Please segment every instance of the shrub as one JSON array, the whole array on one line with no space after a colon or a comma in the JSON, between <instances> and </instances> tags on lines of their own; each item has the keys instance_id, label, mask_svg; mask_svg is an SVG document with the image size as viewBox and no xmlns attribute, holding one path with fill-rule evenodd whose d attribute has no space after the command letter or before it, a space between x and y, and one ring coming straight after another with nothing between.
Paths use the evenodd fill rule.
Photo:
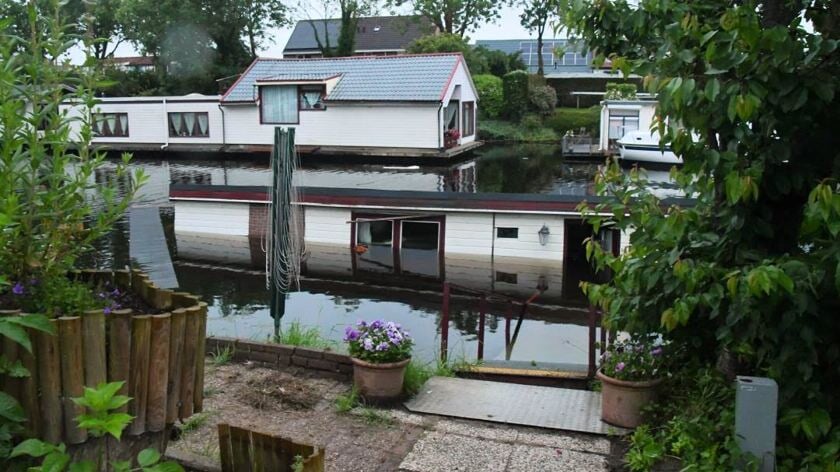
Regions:
<instances>
[{"instance_id":1,"label":"shrub","mask_svg":"<svg viewBox=\"0 0 840 472\"><path fill-rule=\"evenodd\" d=\"M521 120L528 108L528 72L521 70L510 72L503 77L504 116L511 120L517 121Z\"/></svg>"},{"instance_id":2,"label":"shrub","mask_svg":"<svg viewBox=\"0 0 840 472\"><path fill-rule=\"evenodd\" d=\"M500 77L514 70L525 70L526 66L521 58L521 53L519 52L508 54L502 51L490 49L484 46L476 46L472 51L476 60L486 67L486 71L480 73L488 73ZM470 68L473 73L477 72L470 64Z\"/></svg>"},{"instance_id":3,"label":"shrub","mask_svg":"<svg viewBox=\"0 0 840 472\"><path fill-rule=\"evenodd\" d=\"M637 338L615 342L609 345L601 360L600 369L603 374L618 380L637 381L653 380L659 378L664 374L662 369L665 349L662 345L655 342L655 336L651 339Z\"/></svg>"},{"instance_id":4,"label":"shrub","mask_svg":"<svg viewBox=\"0 0 840 472\"><path fill-rule=\"evenodd\" d=\"M522 118L521 122L522 128L529 131L533 131L541 129L543 127L543 123L541 119L538 115L528 114Z\"/></svg>"},{"instance_id":5,"label":"shrub","mask_svg":"<svg viewBox=\"0 0 840 472\"><path fill-rule=\"evenodd\" d=\"M413 341L408 332L403 330L398 323L376 320L370 323L363 321L359 322L355 328L350 326L346 327L344 340L348 343L350 355L361 360L374 363L383 363L398 362L410 358Z\"/></svg>"},{"instance_id":6,"label":"shrub","mask_svg":"<svg viewBox=\"0 0 840 472\"><path fill-rule=\"evenodd\" d=\"M607 83L606 88L605 99L609 100L636 99L637 89L636 84L630 83Z\"/></svg>"},{"instance_id":7,"label":"shrub","mask_svg":"<svg viewBox=\"0 0 840 472\"><path fill-rule=\"evenodd\" d=\"M553 87L546 85L540 85L529 88L529 101L534 110L543 115L551 115L555 109L557 101L557 95L555 90Z\"/></svg>"},{"instance_id":8,"label":"shrub","mask_svg":"<svg viewBox=\"0 0 840 472\"><path fill-rule=\"evenodd\" d=\"M599 106L595 106L588 108L557 108L552 115L545 120L546 125L553 130L559 135L563 135L570 131L577 133L582 128L591 135L598 135L600 124L600 116L601 110Z\"/></svg>"},{"instance_id":9,"label":"shrub","mask_svg":"<svg viewBox=\"0 0 840 472\"><path fill-rule=\"evenodd\" d=\"M503 83L502 79L496 76L488 74L473 75L473 80L475 84L480 101L479 113L482 117L493 118L499 117L502 111L504 103L503 88Z\"/></svg>"},{"instance_id":10,"label":"shrub","mask_svg":"<svg viewBox=\"0 0 840 472\"><path fill-rule=\"evenodd\" d=\"M485 56L476 53L474 49L469 45L465 39L458 35L449 33L428 35L418 38L409 44L406 49L407 53L418 54L453 52L461 53L465 60L469 69L472 74L484 74L490 72Z\"/></svg>"}]
</instances>

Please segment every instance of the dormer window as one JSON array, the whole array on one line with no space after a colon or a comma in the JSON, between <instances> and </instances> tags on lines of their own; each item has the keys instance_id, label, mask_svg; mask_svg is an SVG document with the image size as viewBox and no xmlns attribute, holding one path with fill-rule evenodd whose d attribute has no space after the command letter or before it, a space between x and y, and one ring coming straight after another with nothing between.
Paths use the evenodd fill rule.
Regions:
<instances>
[{"instance_id":1,"label":"dormer window","mask_svg":"<svg viewBox=\"0 0 840 472\"><path fill-rule=\"evenodd\" d=\"M321 84L316 85L301 85L298 87L299 99L299 110L324 110L325 106L323 102L326 94L326 86Z\"/></svg>"}]
</instances>

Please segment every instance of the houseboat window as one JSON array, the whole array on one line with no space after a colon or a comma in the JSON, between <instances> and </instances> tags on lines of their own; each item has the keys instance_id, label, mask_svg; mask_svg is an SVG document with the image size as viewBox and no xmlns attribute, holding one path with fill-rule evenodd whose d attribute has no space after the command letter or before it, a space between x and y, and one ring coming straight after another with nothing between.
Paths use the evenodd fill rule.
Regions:
<instances>
[{"instance_id":1,"label":"houseboat window","mask_svg":"<svg viewBox=\"0 0 840 472\"><path fill-rule=\"evenodd\" d=\"M497 238L503 238L518 239L518 228L512 227L497 227Z\"/></svg>"},{"instance_id":2,"label":"houseboat window","mask_svg":"<svg viewBox=\"0 0 840 472\"><path fill-rule=\"evenodd\" d=\"M293 85L273 85L260 87L260 99L261 123L272 124L294 124L298 123L298 101L297 86Z\"/></svg>"},{"instance_id":3,"label":"houseboat window","mask_svg":"<svg viewBox=\"0 0 840 472\"><path fill-rule=\"evenodd\" d=\"M609 131L608 138L612 140L622 138L627 132L639 130L639 110L633 110L613 109L609 111Z\"/></svg>"},{"instance_id":4,"label":"houseboat window","mask_svg":"<svg viewBox=\"0 0 840 472\"><path fill-rule=\"evenodd\" d=\"M458 129L458 118L459 102L452 100L447 106L444 111L444 117L445 129L449 130L454 129Z\"/></svg>"},{"instance_id":5,"label":"houseboat window","mask_svg":"<svg viewBox=\"0 0 840 472\"><path fill-rule=\"evenodd\" d=\"M432 277L440 277L439 258L439 223L435 222L403 221L401 225L401 238L400 263L402 272Z\"/></svg>"},{"instance_id":6,"label":"houseboat window","mask_svg":"<svg viewBox=\"0 0 840 472\"><path fill-rule=\"evenodd\" d=\"M100 137L129 137L128 113L96 113L92 115L92 129L95 136Z\"/></svg>"},{"instance_id":7,"label":"houseboat window","mask_svg":"<svg viewBox=\"0 0 840 472\"><path fill-rule=\"evenodd\" d=\"M209 137L209 120L207 112L168 112L169 124L169 133L170 137Z\"/></svg>"},{"instance_id":8,"label":"houseboat window","mask_svg":"<svg viewBox=\"0 0 840 472\"><path fill-rule=\"evenodd\" d=\"M393 225L392 221L367 221L357 223L357 243L368 245L391 245L393 241Z\"/></svg>"},{"instance_id":9,"label":"houseboat window","mask_svg":"<svg viewBox=\"0 0 840 472\"><path fill-rule=\"evenodd\" d=\"M495 281L500 282L512 284L518 284L518 274L514 273L509 273L500 271L496 271L495 276Z\"/></svg>"},{"instance_id":10,"label":"houseboat window","mask_svg":"<svg viewBox=\"0 0 840 472\"><path fill-rule=\"evenodd\" d=\"M475 102L463 102L463 136L471 136L474 134L475 124Z\"/></svg>"},{"instance_id":11,"label":"houseboat window","mask_svg":"<svg viewBox=\"0 0 840 472\"><path fill-rule=\"evenodd\" d=\"M325 108L323 101L326 93L326 89L325 85L303 85L299 87L299 100L300 110L324 110Z\"/></svg>"},{"instance_id":12,"label":"houseboat window","mask_svg":"<svg viewBox=\"0 0 840 472\"><path fill-rule=\"evenodd\" d=\"M437 250L439 240L438 227L438 223L434 222L424 222L402 221L402 249Z\"/></svg>"}]
</instances>

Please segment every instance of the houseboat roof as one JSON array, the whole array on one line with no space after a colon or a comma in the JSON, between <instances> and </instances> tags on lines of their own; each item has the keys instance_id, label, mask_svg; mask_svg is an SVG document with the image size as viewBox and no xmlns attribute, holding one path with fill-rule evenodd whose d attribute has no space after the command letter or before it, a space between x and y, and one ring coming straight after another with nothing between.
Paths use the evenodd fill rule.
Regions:
<instances>
[{"instance_id":1,"label":"houseboat roof","mask_svg":"<svg viewBox=\"0 0 840 472\"><path fill-rule=\"evenodd\" d=\"M282 59L257 58L222 98L222 103L241 102L255 102L258 82L270 81L278 77L308 78L341 76L337 84L326 97L326 101L343 102L440 102L459 64L464 58L458 53L387 56L357 56L338 58Z\"/></svg>"},{"instance_id":2,"label":"houseboat roof","mask_svg":"<svg viewBox=\"0 0 840 472\"><path fill-rule=\"evenodd\" d=\"M404 51L408 44L431 30L431 24L422 18L413 16L379 16L358 18L354 43L356 52ZM325 19L303 20L297 23L284 49L284 54L320 53L316 36L326 45L328 37L330 46L335 47L341 30L341 19Z\"/></svg>"}]
</instances>

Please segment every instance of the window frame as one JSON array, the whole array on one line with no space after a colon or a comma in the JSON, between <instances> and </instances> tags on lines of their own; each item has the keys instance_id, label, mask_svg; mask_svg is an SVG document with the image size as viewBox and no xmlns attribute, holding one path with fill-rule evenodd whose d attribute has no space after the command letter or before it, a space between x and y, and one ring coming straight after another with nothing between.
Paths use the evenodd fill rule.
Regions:
<instances>
[{"instance_id":1,"label":"window frame","mask_svg":"<svg viewBox=\"0 0 840 472\"><path fill-rule=\"evenodd\" d=\"M462 121L461 138L474 136L476 125L476 114L475 101L462 101L462 110L463 108L461 119ZM469 105L470 111L469 114L466 109Z\"/></svg>"},{"instance_id":2,"label":"window frame","mask_svg":"<svg viewBox=\"0 0 840 472\"><path fill-rule=\"evenodd\" d=\"M269 124L273 125L278 124L295 125L300 124L300 111L299 106L300 100L298 86L294 85L286 85L278 84L276 85L263 85L258 87L259 91L259 112L260 124ZM296 88L295 95L295 99L297 102L295 107L296 113L296 121L284 122L277 122L267 121L264 119L263 106L264 101L263 94L265 88L272 86L292 86Z\"/></svg>"},{"instance_id":3,"label":"window frame","mask_svg":"<svg viewBox=\"0 0 840 472\"><path fill-rule=\"evenodd\" d=\"M126 138L130 137L129 114L126 112L100 112L91 112L91 126L94 138ZM101 123L105 119L97 121L97 116L105 117L108 115L115 115L115 123L123 133L121 134L102 134L101 129L98 123ZM120 115L125 115L126 119L126 130L122 130L122 126L120 118Z\"/></svg>"},{"instance_id":4,"label":"window frame","mask_svg":"<svg viewBox=\"0 0 840 472\"><path fill-rule=\"evenodd\" d=\"M170 138L210 138L210 127L209 112L203 111L194 112L192 111L167 111L167 124ZM200 131L198 119L198 115L207 115L207 133L204 135L183 135L173 134L174 129L172 126L170 115L174 113L179 113L184 127L186 126L184 115L188 113L195 115L195 120L193 126L194 129Z\"/></svg>"},{"instance_id":5,"label":"window frame","mask_svg":"<svg viewBox=\"0 0 840 472\"><path fill-rule=\"evenodd\" d=\"M519 227L496 227L496 239L518 239L519 233ZM503 231L507 232L510 231L516 235L512 236L506 235L504 237L502 234Z\"/></svg>"},{"instance_id":6,"label":"window frame","mask_svg":"<svg viewBox=\"0 0 840 472\"><path fill-rule=\"evenodd\" d=\"M326 84L301 84L297 86L297 91L298 111L326 111L327 107L324 101L326 97ZM301 98L302 94L306 88L312 89L319 88L321 95L319 102L321 103L321 108L304 108L303 103L305 102Z\"/></svg>"}]
</instances>

